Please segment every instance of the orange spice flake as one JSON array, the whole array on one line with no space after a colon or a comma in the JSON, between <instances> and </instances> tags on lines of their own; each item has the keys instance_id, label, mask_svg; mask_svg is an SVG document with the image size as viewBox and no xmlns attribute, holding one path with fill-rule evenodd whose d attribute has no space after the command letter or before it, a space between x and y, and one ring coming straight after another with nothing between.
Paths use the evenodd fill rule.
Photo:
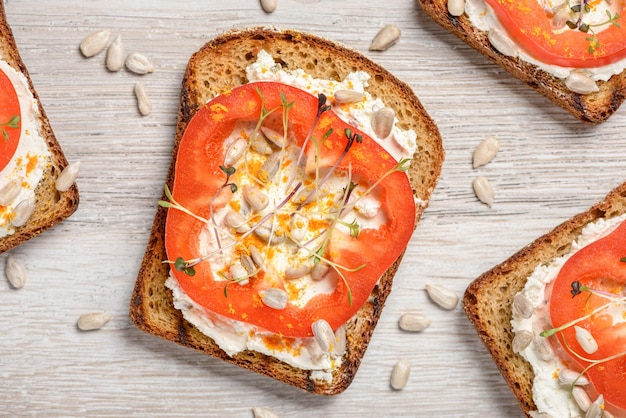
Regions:
<instances>
[{"instance_id":1,"label":"orange spice flake","mask_svg":"<svg viewBox=\"0 0 626 418\"><path fill-rule=\"evenodd\" d=\"M263 336L263 342L266 347L270 350L275 351L280 351L287 352L294 356L299 356L301 353L301 346L298 344L294 344L295 340L291 338L287 338L276 334L271 335Z\"/></svg>"},{"instance_id":2,"label":"orange spice flake","mask_svg":"<svg viewBox=\"0 0 626 418\"><path fill-rule=\"evenodd\" d=\"M30 154L26 157L28 158L28 162L26 166L26 174L28 175L32 173L32 171L36 169L39 159L37 155L30 155Z\"/></svg>"}]
</instances>

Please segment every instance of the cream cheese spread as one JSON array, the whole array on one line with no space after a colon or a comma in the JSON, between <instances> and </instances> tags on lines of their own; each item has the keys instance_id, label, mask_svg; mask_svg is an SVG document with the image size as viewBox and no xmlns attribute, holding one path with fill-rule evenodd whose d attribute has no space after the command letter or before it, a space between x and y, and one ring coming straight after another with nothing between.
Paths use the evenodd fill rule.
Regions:
<instances>
[{"instance_id":1,"label":"cream cheese spread","mask_svg":"<svg viewBox=\"0 0 626 418\"><path fill-rule=\"evenodd\" d=\"M185 319L211 338L230 356L245 350L252 350L269 355L301 369L312 370L311 379L328 381L332 379L332 371L341 364L343 349L324 352L313 338L289 338L277 335L244 322L231 319L208 311L189 298L172 275L165 284L172 290L175 307L181 310ZM332 105L335 92L339 90L353 90L364 93L365 100L352 105L336 105L332 108L343 120L367 134L380 144L398 161L403 158L412 158L417 148L415 131L401 130L395 123L391 133L386 139L377 138L371 126L373 113L385 106L381 99L374 99L365 91L370 75L364 72L351 73L341 82L313 78L303 70L284 71L266 51L260 51L256 62L249 66L246 72L248 81L274 81L298 87L315 95L324 93ZM354 220L358 222L360 228L376 228L386 220L375 192L365 193L363 186L357 186L352 195L357 200L340 217L347 225ZM217 242L215 229L208 225L200 234L201 253L220 253L210 259L212 271L227 275L235 253L234 246L230 247L228 237L223 237ZM281 245L272 247L272 260L264 266L267 275L284 278L287 268L307 263L311 265L311 253L294 245ZM312 280L309 273L300 278L290 279L288 287L289 303L301 306L318 294L332 293L337 285L331 280ZM304 180L295 169L283 180L273 182L263 189L270 202L266 210L257 212L259 217L271 211L288 192L295 182ZM340 197L349 179L347 173L335 174L324 185L324 196L331 196L319 200L325 207L314 209L322 213ZM242 137L250 136L255 125L239 123L224 143L225 152ZM212 221L221 226L231 209L246 207L245 201L235 199L215 211ZM300 154L300 148L289 143L280 152L282 160L292 167ZM306 232L299 238L300 243L310 241L320 234L319 230L305 228ZM254 187L254 181L241 175L237 180L239 190L249 185ZM336 228L344 233L350 233L347 226L338 224ZM254 156L247 160L245 164L255 164ZM246 172L246 168L239 167L236 172ZM228 280L216 274L215 280ZM290 182L287 178L294 175L294 181ZM315 215L308 222L316 222ZM278 226L286 223L277 221Z\"/></svg>"},{"instance_id":2,"label":"cream cheese spread","mask_svg":"<svg viewBox=\"0 0 626 418\"><path fill-rule=\"evenodd\" d=\"M580 71L580 69L547 64L534 58L524 51L509 38L506 34L506 30L499 21L492 8L483 0L465 0L465 11L469 18L473 26L480 30L488 32L493 29L497 30L501 36L507 39L506 44L515 49L512 55L518 56L522 60L535 65L550 74L558 78L565 79L574 72ZM626 67L626 58L604 66L584 69L584 74L596 81L606 81L614 75L622 72ZM607 20L606 10L611 10L611 5L609 1L604 0L599 2L595 2L593 8L587 13L584 16L586 22L591 25L603 22ZM555 9L563 3L563 0L537 0L544 8ZM604 27L594 27L596 34L606 28L606 24Z\"/></svg>"},{"instance_id":3,"label":"cream cheese spread","mask_svg":"<svg viewBox=\"0 0 626 418\"><path fill-rule=\"evenodd\" d=\"M558 372L566 367L559 357L552 352L550 346L537 334L544 330L551 328L550 323L548 301L545 294L546 288L551 282L555 280L560 270L570 257L582 248L609 234L626 219L626 214L612 219L600 219L585 226L580 235L572 244L570 253L552 260L548 265L538 265L528 279L524 289L520 292L528 298L534 309L534 313L531 318L525 319L514 314L511 322L513 331L517 333L524 330L532 332L535 336L534 341L525 349L520 351L520 355L532 365L535 376L533 383L533 399L538 409L538 412L554 418L581 417L585 415L569 394L569 386L559 383Z\"/></svg>"},{"instance_id":4,"label":"cream cheese spread","mask_svg":"<svg viewBox=\"0 0 626 418\"><path fill-rule=\"evenodd\" d=\"M28 82L25 76L15 70L4 61L0 59L0 68L10 79L19 99L21 114L21 131L19 144L11 161L0 172L0 190L12 181L17 181L20 185L19 194L6 206L0 205L0 238L14 233L15 229L11 222L15 214L15 208L19 203L35 198L35 190L44 174L45 169L49 163L50 155L45 139L40 136L40 127L38 103L30 90Z\"/></svg>"}]
</instances>

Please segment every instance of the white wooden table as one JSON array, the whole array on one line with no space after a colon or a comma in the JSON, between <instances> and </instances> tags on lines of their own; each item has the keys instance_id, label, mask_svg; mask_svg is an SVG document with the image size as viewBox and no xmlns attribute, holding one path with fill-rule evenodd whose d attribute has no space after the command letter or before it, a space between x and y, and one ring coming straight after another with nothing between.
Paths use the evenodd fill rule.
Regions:
<instances>
[{"instance_id":1,"label":"white wooden table","mask_svg":"<svg viewBox=\"0 0 626 418\"><path fill-rule=\"evenodd\" d=\"M461 293L473 279L560 222L590 206L626 178L626 106L601 126L583 125L427 19L415 0L395 0L384 5L379 0L280 0L275 14L264 14L256 0L134 0L8 0L6 12L23 57L56 134L69 160L81 160L80 208L68 221L11 252L29 271L25 288L13 290L6 280L0 280L0 416L190 416L251 417L253 406L268 406L283 417L321 416L520 417L521 411L460 307L449 313L428 301L423 285L435 281ZM189 56L213 36L225 30L255 25L272 25L309 31L333 39L366 54L411 85L441 130L447 155L440 182L408 249L368 351L350 389L332 399L312 395L138 331L128 319L128 305L170 159L181 79ZM153 113L141 118L132 89L139 77L126 71L108 73L104 66L104 54L85 60L77 46L88 33L104 27L122 35L127 51L137 50L153 58L157 71L142 78L153 101ZM492 135L500 139L501 151L493 163L475 170L471 166L471 153L479 142ZM431 327L421 334L403 334L396 325L400 313L417 309L433 319ZM400 42L383 53L368 53L368 45L377 31L390 22L402 29ZM398 392L389 389L390 369L400 356L408 356L413 369L406 389ZM114 316L106 327L96 332L79 332L74 325L79 314L102 310ZM497 193L492 209L477 201L470 183L476 175L488 176Z\"/></svg>"}]
</instances>

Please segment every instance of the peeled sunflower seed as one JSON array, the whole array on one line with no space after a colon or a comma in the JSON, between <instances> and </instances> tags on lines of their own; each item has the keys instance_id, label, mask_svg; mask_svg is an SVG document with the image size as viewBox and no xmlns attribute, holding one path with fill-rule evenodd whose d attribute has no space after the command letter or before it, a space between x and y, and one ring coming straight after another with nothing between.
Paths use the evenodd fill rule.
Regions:
<instances>
[{"instance_id":1,"label":"peeled sunflower seed","mask_svg":"<svg viewBox=\"0 0 626 418\"><path fill-rule=\"evenodd\" d=\"M572 389L571 394L573 398L576 403L584 412L588 411L592 403L587 392L581 386L576 386Z\"/></svg>"},{"instance_id":2,"label":"peeled sunflower seed","mask_svg":"<svg viewBox=\"0 0 626 418\"><path fill-rule=\"evenodd\" d=\"M276 225L273 227L265 225L260 225L253 231L257 236L269 244L274 245L279 244L285 241L286 237L285 231L281 227Z\"/></svg>"},{"instance_id":3,"label":"peeled sunflower seed","mask_svg":"<svg viewBox=\"0 0 626 418\"><path fill-rule=\"evenodd\" d=\"M481 142L476 148L473 154L473 169L484 165L488 163L497 155L499 148L499 142L497 138L493 137L489 137Z\"/></svg>"},{"instance_id":4,"label":"peeled sunflower seed","mask_svg":"<svg viewBox=\"0 0 626 418\"><path fill-rule=\"evenodd\" d=\"M5 269L5 273L10 285L17 289L21 288L25 285L27 277L26 275L26 271L23 265L12 256L8 255L6 259Z\"/></svg>"},{"instance_id":5,"label":"peeled sunflower seed","mask_svg":"<svg viewBox=\"0 0 626 418\"><path fill-rule=\"evenodd\" d=\"M150 114L152 110L152 105L148 97L144 84L141 82L137 82L134 87L134 91L137 101L138 109L142 116L146 116Z\"/></svg>"},{"instance_id":6,"label":"peeled sunflower seed","mask_svg":"<svg viewBox=\"0 0 626 418\"><path fill-rule=\"evenodd\" d=\"M575 332L575 336L577 341L581 347L586 353L591 354L595 353L598 349L598 343L590 332L590 331L585 328L576 325L574 326Z\"/></svg>"},{"instance_id":7,"label":"peeled sunflower seed","mask_svg":"<svg viewBox=\"0 0 626 418\"><path fill-rule=\"evenodd\" d=\"M277 5L277 0L260 0L260 3L263 10L268 13L272 13L276 9Z\"/></svg>"},{"instance_id":8,"label":"peeled sunflower seed","mask_svg":"<svg viewBox=\"0 0 626 418\"><path fill-rule=\"evenodd\" d=\"M463 14L465 10L465 0L448 0L447 5L448 11L450 15L457 17L463 15Z\"/></svg>"},{"instance_id":9,"label":"peeled sunflower seed","mask_svg":"<svg viewBox=\"0 0 626 418\"><path fill-rule=\"evenodd\" d=\"M506 36L503 32L493 27L488 33L488 39L493 47L499 52L504 55L511 57L515 57L519 54L516 46L511 39Z\"/></svg>"},{"instance_id":10,"label":"peeled sunflower seed","mask_svg":"<svg viewBox=\"0 0 626 418\"><path fill-rule=\"evenodd\" d=\"M267 183L271 182L280 169L281 159L280 153L276 152L268 156L264 162L259 170L258 175L259 178L262 182Z\"/></svg>"},{"instance_id":11,"label":"peeled sunflower seed","mask_svg":"<svg viewBox=\"0 0 626 418\"><path fill-rule=\"evenodd\" d=\"M266 127L261 127L260 130L266 139L268 140L275 145L280 148L282 148L286 145L284 135L278 132Z\"/></svg>"},{"instance_id":12,"label":"peeled sunflower seed","mask_svg":"<svg viewBox=\"0 0 626 418\"><path fill-rule=\"evenodd\" d=\"M237 233L243 233L247 232L250 228L247 223L245 218L238 212L233 211L229 211L224 218L224 224L229 227L233 228Z\"/></svg>"},{"instance_id":13,"label":"peeled sunflower seed","mask_svg":"<svg viewBox=\"0 0 626 418\"><path fill-rule=\"evenodd\" d=\"M512 343L512 350L514 353L518 353L526 349L533 341L534 337L532 332L525 330L523 330L516 333L514 337Z\"/></svg>"},{"instance_id":14,"label":"peeled sunflower seed","mask_svg":"<svg viewBox=\"0 0 626 418\"><path fill-rule=\"evenodd\" d=\"M372 128L377 137L383 139L388 137L393 129L395 117L395 112L392 108L384 107L375 112L372 118Z\"/></svg>"},{"instance_id":15,"label":"peeled sunflower seed","mask_svg":"<svg viewBox=\"0 0 626 418\"><path fill-rule=\"evenodd\" d=\"M596 399L590 406L586 412L585 418L600 418L604 417L603 413L605 408L604 403L603 395L599 395Z\"/></svg>"},{"instance_id":16,"label":"peeled sunflower seed","mask_svg":"<svg viewBox=\"0 0 626 418\"><path fill-rule=\"evenodd\" d=\"M5 206L9 205L19 194L21 188L20 183L17 179L13 179L0 189L0 205Z\"/></svg>"},{"instance_id":17,"label":"peeled sunflower seed","mask_svg":"<svg viewBox=\"0 0 626 418\"><path fill-rule=\"evenodd\" d=\"M336 339L335 334L331 327L327 321L323 319L320 319L311 324L312 330L315 340L323 352L330 352L334 350Z\"/></svg>"},{"instance_id":18,"label":"peeled sunflower seed","mask_svg":"<svg viewBox=\"0 0 626 418\"><path fill-rule=\"evenodd\" d=\"M14 210L15 216L11 222L14 227L19 227L25 224L28 220L34 211L35 207L35 201L34 197L30 197L19 202L16 206Z\"/></svg>"},{"instance_id":19,"label":"peeled sunflower seed","mask_svg":"<svg viewBox=\"0 0 626 418\"><path fill-rule=\"evenodd\" d=\"M404 388L407 384L410 372L410 365L407 357L403 357L395 364L392 370L391 379L390 383L392 388L396 390L400 390Z\"/></svg>"},{"instance_id":20,"label":"peeled sunflower seed","mask_svg":"<svg viewBox=\"0 0 626 418\"><path fill-rule=\"evenodd\" d=\"M287 279L294 279L302 277L310 272L311 272L311 267L304 264L302 264L298 266L289 267L285 270L284 277Z\"/></svg>"},{"instance_id":21,"label":"peeled sunflower seed","mask_svg":"<svg viewBox=\"0 0 626 418\"><path fill-rule=\"evenodd\" d=\"M109 71L116 72L123 68L125 60L124 44L123 46L121 35L117 35L109 46L107 52L105 62L106 66Z\"/></svg>"},{"instance_id":22,"label":"peeled sunflower seed","mask_svg":"<svg viewBox=\"0 0 626 418\"><path fill-rule=\"evenodd\" d=\"M255 407L251 410L253 411L254 418L279 418L279 415L267 408L263 407Z\"/></svg>"},{"instance_id":23,"label":"peeled sunflower seed","mask_svg":"<svg viewBox=\"0 0 626 418\"><path fill-rule=\"evenodd\" d=\"M330 269L330 266L326 263L320 261L314 266L311 272L311 276L313 280L321 280L326 274Z\"/></svg>"},{"instance_id":24,"label":"peeled sunflower seed","mask_svg":"<svg viewBox=\"0 0 626 418\"><path fill-rule=\"evenodd\" d=\"M404 314L400 316L398 323L400 328L405 331L416 332L420 332L429 327L432 322L426 315L420 313L414 312L410 312Z\"/></svg>"},{"instance_id":25,"label":"peeled sunflower seed","mask_svg":"<svg viewBox=\"0 0 626 418\"><path fill-rule=\"evenodd\" d=\"M575 93L582 94L588 94L600 91L596 83L592 78L587 75L580 72L571 72L565 81L566 87L571 91Z\"/></svg>"},{"instance_id":26,"label":"peeled sunflower seed","mask_svg":"<svg viewBox=\"0 0 626 418\"><path fill-rule=\"evenodd\" d=\"M111 318L111 316L103 313L96 312L84 314L79 317L77 321L77 325L79 329L84 331L95 330L102 328Z\"/></svg>"},{"instance_id":27,"label":"peeled sunflower seed","mask_svg":"<svg viewBox=\"0 0 626 418\"><path fill-rule=\"evenodd\" d=\"M364 93L353 90L337 90L334 95L335 102L341 104L348 104L357 103L363 101L365 97Z\"/></svg>"},{"instance_id":28,"label":"peeled sunflower seed","mask_svg":"<svg viewBox=\"0 0 626 418\"><path fill-rule=\"evenodd\" d=\"M344 353L347 347L347 343L346 330L344 324L336 330L335 335L335 341L334 354L340 355Z\"/></svg>"},{"instance_id":29,"label":"peeled sunflower seed","mask_svg":"<svg viewBox=\"0 0 626 418\"><path fill-rule=\"evenodd\" d=\"M263 256L256 246L253 245L249 247L250 255L256 266L261 269L263 268L264 262Z\"/></svg>"},{"instance_id":30,"label":"peeled sunflower seed","mask_svg":"<svg viewBox=\"0 0 626 418\"><path fill-rule=\"evenodd\" d=\"M268 288L259 292L262 302L267 306L274 309L281 310L285 308L288 300L288 296L286 292L279 288Z\"/></svg>"},{"instance_id":31,"label":"peeled sunflower seed","mask_svg":"<svg viewBox=\"0 0 626 418\"><path fill-rule=\"evenodd\" d=\"M457 294L453 291L447 288L438 285L426 284L425 287L426 291L431 299L440 306L445 309L450 310L454 309L457 306L459 298Z\"/></svg>"},{"instance_id":32,"label":"peeled sunflower seed","mask_svg":"<svg viewBox=\"0 0 626 418\"><path fill-rule=\"evenodd\" d=\"M243 198L254 211L261 211L267 207L269 203L269 197L261 191L255 187L249 185L245 185L242 190Z\"/></svg>"},{"instance_id":33,"label":"peeled sunflower seed","mask_svg":"<svg viewBox=\"0 0 626 418\"><path fill-rule=\"evenodd\" d=\"M495 194L493 189L491 185L487 179L483 176L479 176L474 179L472 185L475 193L478 199L482 202L486 204L491 207L493 203Z\"/></svg>"},{"instance_id":34,"label":"peeled sunflower seed","mask_svg":"<svg viewBox=\"0 0 626 418\"><path fill-rule=\"evenodd\" d=\"M239 138L233 142L227 149L225 154L224 165L228 167L233 165L243 156L245 152L247 147L247 140L243 138Z\"/></svg>"},{"instance_id":35,"label":"peeled sunflower seed","mask_svg":"<svg viewBox=\"0 0 626 418\"><path fill-rule=\"evenodd\" d=\"M524 319L528 319L532 317L534 310L532 304L528 298L522 293L519 293L515 295L512 306L512 310L514 315Z\"/></svg>"},{"instance_id":36,"label":"peeled sunflower seed","mask_svg":"<svg viewBox=\"0 0 626 418\"><path fill-rule=\"evenodd\" d=\"M55 183L56 191L64 192L68 190L72 185L75 181L79 173L80 161L75 162L71 163L64 168L58 177Z\"/></svg>"},{"instance_id":37,"label":"peeled sunflower seed","mask_svg":"<svg viewBox=\"0 0 626 418\"><path fill-rule=\"evenodd\" d=\"M134 52L129 54L125 61L125 64L128 70L134 73L141 75L151 73L154 71L154 66L150 59L144 55L138 52Z\"/></svg>"},{"instance_id":38,"label":"peeled sunflower seed","mask_svg":"<svg viewBox=\"0 0 626 418\"><path fill-rule=\"evenodd\" d=\"M558 374L558 378L560 383L567 386L574 384L581 386L584 386L590 383L587 378L578 372L566 368L562 368Z\"/></svg>"},{"instance_id":39,"label":"peeled sunflower seed","mask_svg":"<svg viewBox=\"0 0 626 418\"><path fill-rule=\"evenodd\" d=\"M99 53L106 48L108 42L111 34L110 30L101 30L92 33L87 36L83 40L80 44L80 50L82 54L86 57L91 57Z\"/></svg>"},{"instance_id":40,"label":"peeled sunflower seed","mask_svg":"<svg viewBox=\"0 0 626 418\"><path fill-rule=\"evenodd\" d=\"M381 29L376 35L373 40L369 48L370 51L383 51L385 50L394 44L399 40L401 33L400 29L396 25L388 24Z\"/></svg>"}]
</instances>

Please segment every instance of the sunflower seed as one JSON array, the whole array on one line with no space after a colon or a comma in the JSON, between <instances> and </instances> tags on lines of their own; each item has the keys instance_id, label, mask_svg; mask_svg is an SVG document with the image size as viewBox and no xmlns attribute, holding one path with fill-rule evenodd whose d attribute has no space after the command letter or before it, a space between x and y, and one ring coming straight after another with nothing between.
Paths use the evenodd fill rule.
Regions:
<instances>
[{"instance_id":1,"label":"sunflower seed","mask_svg":"<svg viewBox=\"0 0 626 418\"><path fill-rule=\"evenodd\" d=\"M372 118L372 128L377 137L382 139L387 138L390 134L393 128L395 119L395 112L392 108L384 107L375 112Z\"/></svg>"},{"instance_id":2,"label":"sunflower seed","mask_svg":"<svg viewBox=\"0 0 626 418\"><path fill-rule=\"evenodd\" d=\"M77 325L79 329L85 331L96 330L102 328L111 318L111 316L103 313L96 312L84 314L79 317L77 321Z\"/></svg>"},{"instance_id":3,"label":"sunflower seed","mask_svg":"<svg viewBox=\"0 0 626 418\"><path fill-rule=\"evenodd\" d=\"M71 163L64 168L56 180L55 185L57 191L64 192L68 190L72 185L78 177L80 165L80 160L75 162Z\"/></svg>"},{"instance_id":4,"label":"sunflower seed","mask_svg":"<svg viewBox=\"0 0 626 418\"><path fill-rule=\"evenodd\" d=\"M263 407L255 407L251 410L253 410L253 414L254 418L279 418L279 415L267 408Z\"/></svg>"},{"instance_id":5,"label":"sunflower seed","mask_svg":"<svg viewBox=\"0 0 626 418\"><path fill-rule=\"evenodd\" d=\"M35 201L34 197L30 197L19 202L16 206L14 210L15 216L11 222L14 227L19 227L25 224L28 220L34 211L35 207Z\"/></svg>"},{"instance_id":6,"label":"sunflower seed","mask_svg":"<svg viewBox=\"0 0 626 418\"><path fill-rule=\"evenodd\" d=\"M5 270L5 274L8 280L12 287L16 289L22 288L25 284L27 279L26 271L23 265L18 261L11 255L9 254L6 259Z\"/></svg>"},{"instance_id":7,"label":"sunflower seed","mask_svg":"<svg viewBox=\"0 0 626 418\"><path fill-rule=\"evenodd\" d=\"M335 332L335 344L334 353L338 355L342 355L345 351L347 347L347 343L346 330L345 325L341 325Z\"/></svg>"},{"instance_id":8,"label":"sunflower seed","mask_svg":"<svg viewBox=\"0 0 626 418\"><path fill-rule=\"evenodd\" d=\"M99 53L104 50L109 40L111 33L109 30L101 30L92 33L85 37L80 44L80 50L82 54L86 57L91 57Z\"/></svg>"},{"instance_id":9,"label":"sunflower seed","mask_svg":"<svg viewBox=\"0 0 626 418\"><path fill-rule=\"evenodd\" d=\"M475 193L478 199L482 202L486 204L491 207L493 203L495 194L493 188L489 182L484 176L479 176L474 179L472 185Z\"/></svg>"},{"instance_id":10,"label":"sunflower seed","mask_svg":"<svg viewBox=\"0 0 626 418\"><path fill-rule=\"evenodd\" d=\"M264 261L263 257L261 253L258 249L257 247L253 245L249 247L250 255L255 264L259 269L263 269Z\"/></svg>"},{"instance_id":11,"label":"sunflower seed","mask_svg":"<svg viewBox=\"0 0 626 418\"><path fill-rule=\"evenodd\" d=\"M269 143L262 134L256 134L252 139L250 145L252 149L261 154L266 155L272 154L273 150Z\"/></svg>"},{"instance_id":12,"label":"sunflower seed","mask_svg":"<svg viewBox=\"0 0 626 418\"><path fill-rule=\"evenodd\" d=\"M224 217L224 224L229 227L235 229L235 231L239 233L243 233L248 232L250 228L247 223L245 218L238 212L233 211L229 211Z\"/></svg>"},{"instance_id":13,"label":"sunflower seed","mask_svg":"<svg viewBox=\"0 0 626 418\"><path fill-rule=\"evenodd\" d=\"M243 267L246 271L248 275L254 274L257 268L251 256L246 254L241 254L240 258L240 262Z\"/></svg>"},{"instance_id":14,"label":"sunflower seed","mask_svg":"<svg viewBox=\"0 0 626 418\"><path fill-rule=\"evenodd\" d=\"M529 299L522 293L519 293L515 295L512 306L512 311L514 316L519 317L525 319L530 319L534 313L534 309Z\"/></svg>"},{"instance_id":15,"label":"sunflower seed","mask_svg":"<svg viewBox=\"0 0 626 418\"><path fill-rule=\"evenodd\" d=\"M321 261L317 263L316 263L313 268L311 272L311 276L313 280L320 280L327 274L330 269L329 265L326 263Z\"/></svg>"},{"instance_id":16,"label":"sunflower seed","mask_svg":"<svg viewBox=\"0 0 626 418\"><path fill-rule=\"evenodd\" d=\"M590 331L586 329L576 325L574 326L575 332L575 336L577 341L585 352L589 354L593 354L598 350L598 346L597 342L590 332Z\"/></svg>"},{"instance_id":17,"label":"sunflower seed","mask_svg":"<svg viewBox=\"0 0 626 418\"><path fill-rule=\"evenodd\" d=\"M457 294L453 291L442 286L429 284L425 284L425 288L430 298L436 303L443 308L448 310L452 310L457 306L459 298Z\"/></svg>"},{"instance_id":18,"label":"sunflower seed","mask_svg":"<svg viewBox=\"0 0 626 418\"><path fill-rule=\"evenodd\" d=\"M555 29L562 29L572 18L572 14L571 9L564 3L555 10L553 10L552 25Z\"/></svg>"},{"instance_id":19,"label":"sunflower seed","mask_svg":"<svg viewBox=\"0 0 626 418\"><path fill-rule=\"evenodd\" d=\"M125 61L126 68L130 71L136 74L142 75L154 72L154 66L152 62L149 58L142 54L137 52L132 52L134 53L129 54Z\"/></svg>"},{"instance_id":20,"label":"sunflower seed","mask_svg":"<svg viewBox=\"0 0 626 418\"><path fill-rule=\"evenodd\" d=\"M462 15L465 11L465 0L448 0L447 4L447 8L450 15L457 17Z\"/></svg>"},{"instance_id":21,"label":"sunflower seed","mask_svg":"<svg viewBox=\"0 0 626 418\"><path fill-rule=\"evenodd\" d=\"M400 29L396 25L388 24L381 29L375 36L369 48L370 51L383 51L385 50L394 44L399 40L401 33Z\"/></svg>"},{"instance_id":22,"label":"sunflower seed","mask_svg":"<svg viewBox=\"0 0 626 418\"><path fill-rule=\"evenodd\" d=\"M286 279L296 279L302 277L307 274L311 271L311 267L304 264L300 264L302 265L288 267L285 271L284 276Z\"/></svg>"},{"instance_id":23,"label":"sunflower seed","mask_svg":"<svg viewBox=\"0 0 626 418\"><path fill-rule=\"evenodd\" d=\"M420 332L429 327L432 322L426 315L420 313L414 312L410 312L404 314L400 316L398 323L400 328L405 331L416 332Z\"/></svg>"},{"instance_id":24,"label":"sunflower seed","mask_svg":"<svg viewBox=\"0 0 626 418\"><path fill-rule=\"evenodd\" d=\"M604 402L603 395L599 395L596 399L590 406L586 412L585 418L602 418L605 406L604 407Z\"/></svg>"},{"instance_id":25,"label":"sunflower seed","mask_svg":"<svg viewBox=\"0 0 626 418\"><path fill-rule=\"evenodd\" d=\"M291 217L289 229L291 237L297 241L297 242L301 242L305 237L308 230L308 220L306 217L296 213Z\"/></svg>"},{"instance_id":26,"label":"sunflower seed","mask_svg":"<svg viewBox=\"0 0 626 418\"><path fill-rule=\"evenodd\" d=\"M493 47L499 52L504 55L511 57L517 57L518 53L518 49L511 39L506 36L503 32L495 28L491 28L488 33L488 39Z\"/></svg>"},{"instance_id":27,"label":"sunflower seed","mask_svg":"<svg viewBox=\"0 0 626 418\"><path fill-rule=\"evenodd\" d=\"M284 135L279 133L278 132L266 127L261 127L260 130L266 139L268 140L275 145L280 148L284 148L285 144L286 146Z\"/></svg>"},{"instance_id":28,"label":"sunflower seed","mask_svg":"<svg viewBox=\"0 0 626 418\"><path fill-rule=\"evenodd\" d=\"M534 342L536 350L538 357L544 361L548 361L554 358L554 354L553 350L545 338L537 338Z\"/></svg>"},{"instance_id":29,"label":"sunflower seed","mask_svg":"<svg viewBox=\"0 0 626 418\"><path fill-rule=\"evenodd\" d=\"M106 66L109 71L116 72L120 70L124 65L125 60L124 45L123 46L121 35L117 35L107 49L106 60L105 59Z\"/></svg>"},{"instance_id":30,"label":"sunflower seed","mask_svg":"<svg viewBox=\"0 0 626 418\"><path fill-rule=\"evenodd\" d=\"M334 351L335 342L336 342L335 334L331 327L327 321L323 319L319 319L312 323L312 330L315 340L323 352L329 352Z\"/></svg>"},{"instance_id":31,"label":"sunflower seed","mask_svg":"<svg viewBox=\"0 0 626 418\"><path fill-rule=\"evenodd\" d=\"M141 115L146 116L150 114L152 110L152 105L148 97L144 84L141 82L136 82L134 89L135 97L136 95L138 109Z\"/></svg>"},{"instance_id":32,"label":"sunflower seed","mask_svg":"<svg viewBox=\"0 0 626 418\"><path fill-rule=\"evenodd\" d=\"M579 386L575 386L572 390L571 394L573 398L576 403L584 412L588 411L592 403L587 392L583 388Z\"/></svg>"},{"instance_id":33,"label":"sunflower seed","mask_svg":"<svg viewBox=\"0 0 626 418\"><path fill-rule=\"evenodd\" d=\"M20 190L21 190L20 183L17 179L13 179L0 189L0 205L5 206L9 205L19 194Z\"/></svg>"},{"instance_id":34,"label":"sunflower seed","mask_svg":"<svg viewBox=\"0 0 626 418\"><path fill-rule=\"evenodd\" d=\"M357 103L363 101L365 97L364 93L352 90L337 90L334 95L335 102L341 104L350 104Z\"/></svg>"},{"instance_id":35,"label":"sunflower seed","mask_svg":"<svg viewBox=\"0 0 626 418\"><path fill-rule=\"evenodd\" d=\"M518 353L526 349L533 341L534 337L532 332L525 330L523 330L516 333L513 339L512 344L512 350L514 353Z\"/></svg>"},{"instance_id":36,"label":"sunflower seed","mask_svg":"<svg viewBox=\"0 0 626 418\"><path fill-rule=\"evenodd\" d=\"M391 387L396 390L400 390L404 388L407 384L410 372L410 365L407 357L403 357L395 364L392 370L391 377Z\"/></svg>"},{"instance_id":37,"label":"sunflower seed","mask_svg":"<svg viewBox=\"0 0 626 418\"><path fill-rule=\"evenodd\" d=\"M267 183L271 182L278 172L280 168L281 161L281 157L280 153L276 152L268 156L260 168L258 173L258 177L262 182Z\"/></svg>"},{"instance_id":38,"label":"sunflower seed","mask_svg":"<svg viewBox=\"0 0 626 418\"><path fill-rule=\"evenodd\" d=\"M600 91L596 83L592 78L587 75L577 71L572 71L569 75L565 80L565 84L568 89L573 92L584 95Z\"/></svg>"},{"instance_id":39,"label":"sunflower seed","mask_svg":"<svg viewBox=\"0 0 626 418\"><path fill-rule=\"evenodd\" d=\"M497 155L499 148L499 143L497 138L493 137L489 137L481 142L474 151L473 156L473 168L478 168L476 167L482 166L490 162Z\"/></svg>"},{"instance_id":40,"label":"sunflower seed","mask_svg":"<svg viewBox=\"0 0 626 418\"><path fill-rule=\"evenodd\" d=\"M267 242L268 244L273 245L279 244L285 241L286 235L284 231L280 226L276 225L274 227L263 225L259 225L254 231L257 236Z\"/></svg>"},{"instance_id":41,"label":"sunflower seed","mask_svg":"<svg viewBox=\"0 0 626 418\"><path fill-rule=\"evenodd\" d=\"M228 167L234 165L244 154L246 150L247 146L247 141L243 138L239 138L233 142L227 149L225 155L224 161L224 165Z\"/></svg>"},{"instance_id":42,"label":"sunflower seed","mask_svg":"<svg viewBox=\"0 0 626 418\"><path fill-rule=\"evenodd\" d=\"M268 288L259 292L262 302L267 306L274 309L281 310L285 308L288 300L288 296L286 292L279 288Z\"/></svg>"},{"instance_id":43,"label":"sunflower seed","mask_svg":"<svg viewBox=\"0 0 626 418\"><path fill-rule=\"evenodd\" d=\"M241 284L245 284L247 283L246 279L248 275L248 272L240 262L236 262L230 266L229 271L232 280L234 280L240 283ZM241 283L244 282L246 283Z\"/></svg>"},{"instance_id":44,"label":"sunflower seed","mask_svg":"<svg viewBox=\"0 0 626 418\"><path fill-rule=\"evenodd\" d=\"M268 196L254 186L245 185L242 192L244 199L248 204L254 211L261 211L267 207L269 203L269 199Z\"/></svg>"},{"instance_id":45,"label":"sunflower seed","mask_svg":"<svg viewBox=\"0 0 626 418\"><path fill-rule=\"evenodd\" d=\"M586 377L582 375L578 372L566 368L562 368L559 372L558 377L560 383L567 386L574 384L581 386L586 386L589 382Z\"/></svg>"},{"instance_id":46,"label":"sunflower seed","mask_svg":"<svg viewBox=\"0 0 626 418\"><path fill-rule=\"evenodd\" d=\"M263 10L268 13L272 13L276 9L277 5L277 0L260 0L260 3Z\"/></svg>"}]
</instances>

